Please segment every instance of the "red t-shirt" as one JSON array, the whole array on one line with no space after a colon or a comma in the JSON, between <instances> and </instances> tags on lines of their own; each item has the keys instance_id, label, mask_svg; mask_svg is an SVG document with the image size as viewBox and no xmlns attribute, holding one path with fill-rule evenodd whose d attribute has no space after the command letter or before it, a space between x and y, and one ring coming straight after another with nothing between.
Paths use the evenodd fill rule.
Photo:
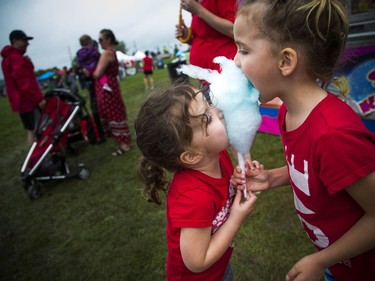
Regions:
<instances>
[{"instance_id":1,"label":"red t-shirt","mask_svg":"<svg viewBox=\"0 0 375 281\"><path fill-rule=\"evenodd\" d=\"M349 106L332 94L330 94L316 106L302 125L294 131L285 132L285 116L287 112L285 105L281 106L279 113L279 124L294 197L294 201L297 214L308 236L319 250L327 247L336 241L356 223L364 214L363 209L346 193L345 188L365 176L375 171L375 135L367 130L358 116ZM359 256L343 261L330 268L337 280L375 280L375 249Z\"/></svg>"},{"instance_id":2,"label":"red t-shirt","mask_svg":"<svg viewBox=\"0 0 375 281\"><path fill-rule=\"evenodd\" d=\"M167 198L167 224L166 228L168 248L167 269L167 280L171 281L182 280L194 281L195 280L221 280L224 274L232 253L233 248L229 246L225 254L218 261L205 271L200 273L193 273L186 267L182 259L180 249L180 238L181 228L203 228L212 227L213 234L226 220L229 215L231 205L234 198L234 192L233 188L229 186L230 177L232 176L234 168L230 157L227 151L223 151L220 155L220 162L222 173L222 178L213 178L198 171L189 169L175 173L171 183Z\"/></svg>"},{"instance_id":3,"label":"red t-shirt","mask_svg":"<svg viewBox=\"0 0 375 281\"><path fill-rule=\"evenodd\" d=\"M215 57L220 56L224 56L230 59L234 59L237 49L234 39L226 36L217 31L207 24L204 20L193 14L191 25L193 38L192 36L190 55L190 64L209 69L214 69L219 70L219 65L212 62ZM219 17L224 18L232 22L234 22L236 14L237 8L236 0L203 0L201 4L204 7L209 11Z\"/></svg>"},{"instance_id":4,"label":"red t-shirt","mask_svg":"<svg viewBox=\"0 0 375 281\"><path fill-rule=\"evenodd\" d=\"M146 71L152 71L153 69L153 59L151 57L147 56L143 58L143 64L144 62L143 70Z\"/></svg>"}]
</instances>

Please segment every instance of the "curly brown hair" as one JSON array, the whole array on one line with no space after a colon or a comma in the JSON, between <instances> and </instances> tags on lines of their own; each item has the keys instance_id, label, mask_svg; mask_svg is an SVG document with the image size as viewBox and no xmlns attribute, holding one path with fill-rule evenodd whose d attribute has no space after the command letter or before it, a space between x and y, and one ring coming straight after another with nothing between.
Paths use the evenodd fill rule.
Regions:
<instances>
[{"instance_id":1,"label":"curly brown hair","mask_svg":"<svg viewBox=\"0 0 375 281\"><path fill-rule=\"evenodd\" d=\"M180 155L190 147L193 136L193 129L192 118L206 118L204 115L192 116L189 111L189 106L198 93L190 84L175 84L163 92L155 92L148 96L141 106L134 124L137 138L136 142L142 154L137 166L137 174L139 178L144 185L143 194L150 201L160 205L162 201L159 195L159 191L166 193L168 186L168 182L166 178L166 170L172 172L180 171L185 168L183 164L180 160ZM201 125L207 122L202 119Z\"/></svg>"}]
</instances>

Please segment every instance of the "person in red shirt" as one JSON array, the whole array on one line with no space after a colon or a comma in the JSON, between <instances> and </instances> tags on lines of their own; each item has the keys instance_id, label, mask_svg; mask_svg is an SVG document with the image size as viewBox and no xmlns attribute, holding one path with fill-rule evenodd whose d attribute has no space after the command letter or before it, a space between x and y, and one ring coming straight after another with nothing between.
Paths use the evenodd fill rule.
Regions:
<instances>
[{"instance_id":1,"label":"person in red shirt","mask_svg":"<svg viewBox=\"0 0 375 281\"><path fill-rule=\"evenodd\" d=\"M34 73L34 67L29 57L25 56L29 42L34 37L30 37L20 30L15 30L10 33L9 37L11 45L8 45L3 48L1 52L2 59L2 67L7 93L12 111L19 113L24 127L27 131L27 142L30 146L35 138L35 131L39 118L40 112L40 108L43 108L45 104L44 96L39 86Z\"/></svg>"},{"instance_id":2,"label":"person in red shirt","mask_svg":"<svg viewBox=\"0 0 375 281\"><path fill-rule=\"evenodd\" d=\"M229 183L234 170L230 155L227 151L229 144L222 113L216 108L209 105L202 92L187 84L175 84L165 91L152 93L142 105L135 121L137 144L143 155L137 167L139 179L145 184L144 194L149 201L162 205L162 200L159 196L159 191L167 192L167 224L166 228L168 252L166 271L167 280L171 281L184 280L188 281L201 280L210 281L233 280L232 272L229 261L233 250L233 241L242 224L252 211L257 197L251 193L246 199L242 199L242 193L240 189L236 191ZM173 177L169 185L166 176L166 170L173 173Z\"/></svg>"},{"instance_id":3,"label":"person in red shirt","mask_svg":"<svg viewBox=\"0 0 375 281\"><path fill-rule=\"evenodd\" d=\"M237 15L234 26L234 37L239 49L234 60L254 86L260 93L260 102L264 103L278 97L283 101L279 114L279 125L286 162L286 166L263 171L252 177L250 168L246 172L249 177L248 188L253 191L267 190L291 184L296 212L306 233L318 251L301 258L286 275L286 280L320 280L325 273L327 280L345 281L360 280L375 280L375 135L366 128L358 115L341 99L322 88L318 82L326 83L332 80L333 71L339 57L345 47L349 26L346 13L339 0L321 1L289 0L283 1L269 1L255 0L241 8ZM241 169L236 169L235 180L241 178ZM237 184L244 184L243 177Z\"/></svg>"},{"instance_id":4,"label":"person in red shirt","mask_svg":"<svg viewBox=\"0 0 375 281\"><path fill-rule=\"evenodd\" d=\"M190 26L192 34L191 40L187 43L191 45L190 52L189 63L207 69L211 69L220 71L220 66L212 61L216 56L224 56L229 59L233 59L237 51L237 47L233 38L233 25L237 9L237 0L181 0L181 5L183 9L191 13L192 17L191 26ZM188 29L186 26L177 24L176 26L175 37L185 37ZM200 81L200 87L202 88L208 83L205 81ZM210 98L206 93L206 98Z\"/></svg>"},{"instance_id":5,"label":"person in red shirt","mask_svg":"<svg viewBox=\"0 0 375 281\"><path fill-rule=\"evenodd\" d=\"M153 90L154 88L153 69L153 58L150 56L149 51L145 51L145 55L146 55L143 59L143 63L144 81L145 88L146 90L150 89Z\"/></svg>"}]
</instances>

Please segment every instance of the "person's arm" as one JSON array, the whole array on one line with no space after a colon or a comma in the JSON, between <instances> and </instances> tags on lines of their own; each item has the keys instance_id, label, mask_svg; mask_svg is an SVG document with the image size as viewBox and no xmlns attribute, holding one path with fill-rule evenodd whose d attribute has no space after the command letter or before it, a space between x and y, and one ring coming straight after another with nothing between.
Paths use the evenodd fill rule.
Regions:
<instances>
[{"instance_id":1,"label":"person's arm","mask_svg":"<svg viewBox=\"0 0 375 281\"><path fill-rule=\"evenodd\" d=\"M99 59L99 61L93 74L93 78L96 79L100 78L105 72L105 71L111 62L112 63L114 60L113 54L111 51L105 50L101 55Z\"/></svg>"},{"instance_id":2,"label":"person's arm","mask_svg":"<svg viewBox=\"0 0 375 281\"><path fill-rule=\"evenodd\" d=\"M184 0L182 1L183 5L183 8L189 12L196 15L202 19L209 25L216 30L226 36L231 37L229 38L234 38L233 33L233 22L230 21L224 18L222 18L212 13L201 5L200 3L194 0Z\"/></svg>"},{"instance_id":3,"label":"person's arm","mask_svg":"<svg viewBox=\"0 0 375 281\"><path fill-rule=\"evenodd\" d=\"M180 245L182 258L187 268L193 272L202 272L211 266L222 257L232 242L245 219L253 210L253 206L256 200L256 196L252 194L249 194L248 199L241 203L242 193L238 189L232 206L230 215L223 225L211 236L211 228L181 228Z\"/></svg>"},{"instance_id":4,"label":"person's arm","mask_svg":"<svg viewBox=\"0 0 375 281\"><path fill-rule=\"evenodd\" d=\"M35 75L33 71L33 67L30 58L26 57L14 57L10 63L12 64L12 70L11 75L16 83L22 99L30 100L36 103L41 103L44 99L43 94L37 83Z\"/></svg>"},{"instance_id":5,"label":"person's arm","mask_svg":"<svg viewBox=\"0 0 375 281\"><path fill-rule=\"evenodd\" d=\"M289 184L289 174L286 166L269 170L264 170L262 165L257 161L251 161L251 164L247 158L245 166L247 171L245 171L246 177L242 174L242 169L238 166L235 168L233 176L231 180L231 184L241 189L241 186L245 184L247 185L247 189L253 192L264 191L272 188L284 186Z\"/></svg>"},{"instance_id":6,"label":"person's arm","mask_svg":"<svg viewBox=\"0 0 375 281\"><path fill-rule=\"evenodd\" d=\"M267 181L268 185L268 188L272 188L284 186L290 184L290 179L287 167L286 165L281 167L270 170L268 170L268 177ZM260 175L252 178L252 184L250 181L250 190L255 191L261 191L259 190L255 190L260 188L260 186L262 181L262 179ZM252 174L252 170L250 170L250 175Z\"/></svg>"},{"instance_id":7,"label":"person's arm","mask_svg":"<svg viewBox=\"0 0 375 281\"><path fill-rule=\"evenodd\" d=\"M329 267L341 261L361 254L375 248L375 189L375 172L374 172L359 180L345 189L348 193L361 207L365 212L364 216L354 225L339 239L334 243L325 249L311 255L305 257L298 261L288 273L286 280L296 280L300 281L315 280L324 274L324 269Z\"/></svg>"}]
</instances>

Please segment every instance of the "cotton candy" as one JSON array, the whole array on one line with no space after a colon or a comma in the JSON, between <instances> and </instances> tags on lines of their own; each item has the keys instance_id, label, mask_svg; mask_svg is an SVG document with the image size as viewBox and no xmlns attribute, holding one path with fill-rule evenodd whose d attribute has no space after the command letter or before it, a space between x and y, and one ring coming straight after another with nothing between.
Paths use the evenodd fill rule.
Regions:
<instances>
[{"instance_id":1,"label":"cotton candy","mask_svg":"<svg viewBox=\"0 0 375 281\"><path fill-rule=\"evenodd\" d=\"M230 60L225 57L222 56L214 58L213 62L220 64L221 72L214 70L206 69L191 65L184 65L180 66L179 71L193 78L204 80L210 83L210 97L213 104L223 112L226 128L231 146L237 151L239 164L244 172L244 155L248 154L257 131L261 122L261 115L259 111L259 102L258 104L259 92L253 86L241 70L236 65L233 60Z\"/></svg>"}]
</instances>

